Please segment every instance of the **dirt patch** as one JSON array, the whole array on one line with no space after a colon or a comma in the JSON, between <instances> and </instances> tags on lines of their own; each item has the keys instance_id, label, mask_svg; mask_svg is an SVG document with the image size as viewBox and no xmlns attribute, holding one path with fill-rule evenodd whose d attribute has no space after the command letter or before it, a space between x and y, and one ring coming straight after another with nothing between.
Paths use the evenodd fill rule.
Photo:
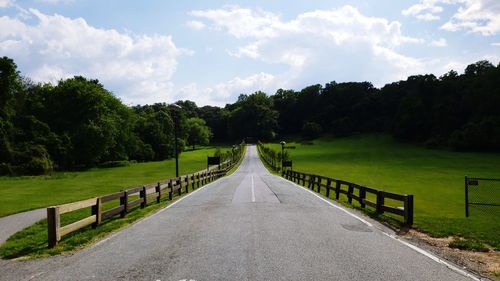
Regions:
<instances>
[{"instance_id":1,"label":"dirt patch","mask_svg":"<svg viewBox=\"0 0 500 281\"><path fill-rule=\"evenodd\" d=\"M500 281L500 252L496 251L491 247L489 252L476 252L450 248L448 245L455 237L437 238L431 237L428 235L412 229L402 236L413 243L442 257L458 265L466 268L471 271L475 272L480 275L491 279Z\"/></svg>"}]
</instances>

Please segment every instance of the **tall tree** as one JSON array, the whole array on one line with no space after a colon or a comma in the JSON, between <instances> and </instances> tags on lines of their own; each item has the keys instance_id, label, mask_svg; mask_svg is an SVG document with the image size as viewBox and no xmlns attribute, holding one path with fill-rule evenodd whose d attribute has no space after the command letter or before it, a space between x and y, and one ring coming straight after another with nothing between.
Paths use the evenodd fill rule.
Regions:
<instances>
[{"instance_id":1,"label":"tall tree","mask_svg":"<svg viewBox=\"0 0 500 281\"><path fill-rule=\"evenodd\" d=\"M275 131L277 127L278 112L272 108L273 106L273 100L264 93L260 91L248 96L242 94L236 103L228 107L230 113L228 123L228 129L230 136L233 140L240 139L247 137L252 137L257 139L268 140L273 139L277 135Z\"/></svg>"},{"instance_id":2,"label":"tall tree","mask_svg":"<svg viewBox=\"0 0 500 281\"><path fill-rule=\"evenodd\" d=\"M211 135L210 128L205 125L205 121L202 119L194 117L187 119L186 125L187 139L187 144L191 146L194 151L196 145L208 145L210 141Z\"/></svg>"}]
</instances>

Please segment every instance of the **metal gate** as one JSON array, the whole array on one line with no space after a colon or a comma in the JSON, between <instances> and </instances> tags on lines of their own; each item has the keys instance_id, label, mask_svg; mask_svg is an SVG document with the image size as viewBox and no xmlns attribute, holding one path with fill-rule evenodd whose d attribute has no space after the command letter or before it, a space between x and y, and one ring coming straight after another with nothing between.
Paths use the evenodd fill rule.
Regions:
<instances>
[{"instance_id":1,"label":"metal gate","mask_svg":"<svg viewBox=\"0 0 500 281\"><path fill-rule=\"evenodd\" d=\"M498 217L500 216L500 179L484 178L475 178L465 176L465 208L466 218L470 215L478 215Z\"/></svg>"}]
</instances>

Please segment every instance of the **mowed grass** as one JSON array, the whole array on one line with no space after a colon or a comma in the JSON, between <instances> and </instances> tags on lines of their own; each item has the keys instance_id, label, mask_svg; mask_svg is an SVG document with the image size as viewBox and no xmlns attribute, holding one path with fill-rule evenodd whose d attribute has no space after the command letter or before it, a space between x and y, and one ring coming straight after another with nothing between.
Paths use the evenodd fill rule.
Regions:
<instances>
[{"instance_id":1,"label":"mowed grass","mask_svg":"<svg viewBox=\"0 0 500 281\"><path fill-rule=\"evenodd\" d=\"M378 189L403 194L413 194L415 203L415 216L414 227L437 237L452 236L459 236L479 241L500 249L500 207L492 208L483 213L471 209L471 218L466 219L464 208L464 176L500 178L500 153L466 153L432 149L397 142L384 134L333 139L325 138L317 140L310 144L290 143L298 148L289 151L295 170L346 180ZM491 192L491 196L500 196L500 186L497 185L496 190ZM276 150L281 149L279 144L271 144Z\"/></svg>"},{"instance_id":2,"label":"mowed grass","mask_svg":"<svg viewBox=\"0 0 500 281\"><path fill-rule=\"evenodd\" d=\"M126 189L170 178L175 176L175 159L165 160L165 161L141 163L135 163L125 167L107 168L97 168L79 172L57 172L50 176L0 177L0 217L28 210L77 201ZM216 149L212 147L200 149L181 153L179 160L179 174L182 175L198 171L205 168L207 163L207 156L212 156Z\"/></svg>"}]
</instances>

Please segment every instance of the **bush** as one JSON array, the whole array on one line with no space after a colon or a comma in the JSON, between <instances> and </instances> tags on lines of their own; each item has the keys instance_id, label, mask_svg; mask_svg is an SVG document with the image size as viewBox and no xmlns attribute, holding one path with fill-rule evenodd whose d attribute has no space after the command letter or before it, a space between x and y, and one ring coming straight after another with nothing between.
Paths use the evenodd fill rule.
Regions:
<instances>
[{"instance_id":1,"label":"bush","mask_svg":"<svg viewBox=\"0 0 500 281\"><path fill-rule=\"evenodd\" d=\"M52 172L53 168L51 160L47 157L34 157L27 163L21 166L24 171L24 173L32 175L42 175L49 174Z\"/></svg>"},{"instance_id":2,"label":"bush","mask_svg":"<svg viewBox=\"0 0 500 281\"><path fill-rule=\"evenodd\" d=\"M15 164L11 166L12 174L22 174L37 175L50 174L53 170L53 164L51 160L49 155L44 146L40 145L32 145L26 144L23 150L19 152L15 152L14 154L17 160Z\"/></svg>"}]
</instances>

